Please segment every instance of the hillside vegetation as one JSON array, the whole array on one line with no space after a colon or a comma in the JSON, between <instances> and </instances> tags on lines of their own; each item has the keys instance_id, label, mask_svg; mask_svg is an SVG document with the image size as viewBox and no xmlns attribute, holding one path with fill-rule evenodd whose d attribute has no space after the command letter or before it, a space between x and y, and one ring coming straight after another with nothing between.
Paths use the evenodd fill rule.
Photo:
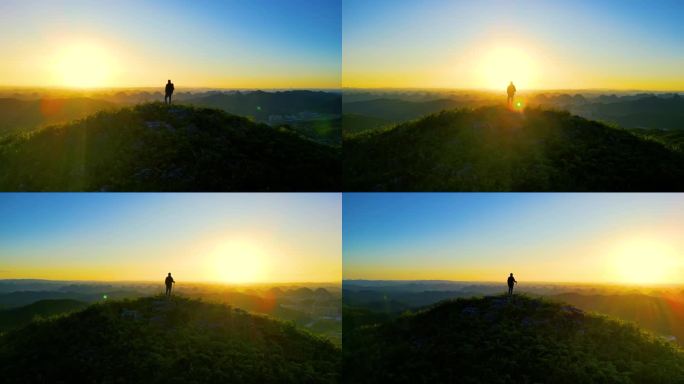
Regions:
<instances>
[{"instance_id":1,"label":"hillside vegetation","mask_svg":"<svg viewBox=\"0 0 684 384\"><path fill-rule=\"evenodd\" d=\"M597 294L582 294L569 292L550 296L548 298L571 304L580 308L634 322L643 328L651 331L656 334L672 337L684 348L684 294L677 296L672 295L652 296L635 293L605 295Z\"/></svg>"},{"instance_id":2,"label":"hillside vegetation","mask_svg":"<svg viewBox=\"0 0 684 384\"><path fill-rule=\"evenodd\" d=\"M624 128L648 128L664 130L684 130L684 98L676 94L671 97L660 97L653 95L644 95L636 99L619 98L611 99L604 103L599 102L568 105L568 107L573 113L597 120L606 121L617 124Z\"/></svg>"},{"instance_id":3,"label":"hillside vegetation","mask_svg":"<svg viewBox=\"0 0 684 384\"><path fill-rule=\"evenodd\" d=\"M11 98L0 98L0 136L11 133L24 132L48 125L68 122L85 117L99 111L113 109L115 105L106 101L81 97L73 98L47 98L32 100L23 100Z\"/></svg>"},{"instance_id":4,"label":"hillside vegetation","mask_svg":"<svg viewBox=\"0 0 684 384\"><path fill-rule=\"evenodd\" d=\"M194 106L220 109L229 113L247 117L258 122L266 123L272 126L286 126L290 129L308 138L323 144L332 145L337 147L341 146L341 93L331 92L300 90L290 91L268 92L261 91L247 92L211 92L206 95L194 97L187 96L183 102Z\"/></svg>"},{"instance_id":5,"label":"hillside vegetation","mask_svg":"<svg viewBox=\"0 0 684 384\"><path fill-rule=\"evenodd\" d=\"M88 304L80 301L67 299L59 299L57 300L41 300L22 307L0 310L0 333L13 329L20 328L34 320L73 312L85 308Z\"/></svg>"},{"instance_id":6,"label":"hillside vegetation","mask_svg":"<svg viewBox=\"0 0 684 384\"><path fill-rule=\"evenodd\" d=\"M230 307L177 297L167 300L162 297L150 297L131 301L119 301L93 305L82 311L64 317L36 322L0 337L0 375L5 383L26 383L35 382L58 383L215 383L224 382L251 383L330 383L339 381L340 350L326 340L298 330L294 325L251 314Z\"/></svg>"},{"instance_id":7,"label":"hillside vegetation","mask_svg":"<svg viewBox=\"0 0 684 384\"><path fill-rule=\"evenodd\" d=\"M626 130L611 127L563 112L529 108L522 113L510 111L502 107L485 107L473 110L466 109L445 111L386 130L346 138L344 142L344 174L345 190L380 191L681 191L684 187L684 153L669 148L659 142L634 135Z\"/></svg>"},{"instance_id":8,"label":"hillside vegetation","mask_svg":"<svg viewBox=\"0 0 684 384\"><path fill-rule=\"evenodd\" d=\"M198 106L220 109L233 114L252 117L258 121L267 121L271 115L296 115L302 113L313 113L327 115L341 115L341 94L332 92L297 90L294 91L270 92L259 91L249 92L221 93L219 92L195 98L188 98L186 102Z\"/></svg>"},{"instance_id":9,"label":"hillside vegetation","mask_svg":"<svg viewBox=\"0 0 684 384\"><path fill-rule=\"evenodd\" d=\"M514 295L511 299L504 295L481 298L461 299L446 301L419 312L405 314L393 320L378 323L366 313L361 313L354 321L355 329L348 330L345 317L343 381L350 383L630 383L680 383L684 381L684 351L663 340L645 333L634 325L587 313L572 306ZM353 315L353 311L346 311L345 315Z\"/></svg>"},{"instance_id":10,"label":"hillside vegetation","mask_svg":"<svg viewBox=\"0 0 684 384\"><path fill-rule=\"evenodd\" d=\"M398 99L385 98L369 100L346 102L342 104L342 110L345 115L354 115L374 118L382 121L397 122L401 122L413 119L443 110L447 109L451 109L464 105L461 101L449 99L441 99L417 102Z\"/></svg>"},{"instance_id":11,"label":"hillside vegetation","mask_svg":"<svg viewBox=\"0 0 684 384\"><path fill-rule=\"evenodd\" d=\"M217 110L184 106L166 106L160 103L151 103L109 112L101 112L78 122L45 128L30 134L12 135L0 139L0 189L27 191L328 191L340 189L340 171L339 149L313 142L286 128L274 128Z\"/></svg>"}]
</instances>

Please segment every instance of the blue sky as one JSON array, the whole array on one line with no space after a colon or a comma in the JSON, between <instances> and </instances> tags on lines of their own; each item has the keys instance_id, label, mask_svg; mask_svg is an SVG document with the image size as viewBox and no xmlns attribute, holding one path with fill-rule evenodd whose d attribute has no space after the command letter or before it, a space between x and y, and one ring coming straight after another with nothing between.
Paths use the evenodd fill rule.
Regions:
<instances>
[{"instance_id":1,"label":"blue sky","mask_svg":"<svg viewBox=\"0 0 684 384\"><path fill-rule=\"evenodd\" d=\"M379 87L384 80L387 86L484 87L483 80L469 74L470 67L484 65L480 54L499 46L511 47L524 53L535 64L534 71L539 73L528 84L538 88L611 88L684 88L684 1L638 1L633 0L615 1L482 0L478 1L438 0L373 1L346 0L343 4L343 86L362 86L365 82ZM455 67L455 75L448 71Z\"/></svg>"},{"instance_id":2,"label":"blue sky","mask_svg":"<svg viewBox=\"0 0 684 384\"><path fill-rule=\"evenodd\" d=\"M663 249L649 261L662 258L667 267L676 255L681 258L674 270L684 273L684 242L680 233L684 225L684 197L675 194L547 194L410 193L406 194L343 194L343 254L345 278L427 279L482 280L494 279L510 268L525 273L528 280L547 281L601 281L623 279L611 272L606 260L623 256L631 263L649 262L648 253L634 259L624 251L623 244L635 249L657 243L652 249ZM563 270L549 268L566 265ZM684 281L680 274L675 277Z\"/></svg>"},{"instance_id":3,"label":"blue sky","mask_svg":"<svg viewBox=\"0 0 684 384\"><path fill-rule=\"evenodd\" d=\"M337 281L341 272L341 197L337 194L108 194L40 194L0 194L0 278L49 278L107 280L153 279L159 272L157 268L174 270L186 276L184 280L215 281L215 276L207 272L220 256L234 264L224 266L233 270L241 269L239 255L216 255L214 249L236 249L235 244L249 252L257 252L262 259L263 268L253 273L258 281Z\"/></svg>"},{"instance_id":4,"label":"blue sky","mask_svg":"<svg viewBox=\"0 0 684 384\"><path fill-rule=\"evenodd\" d=\"M116 60L113 70L124 86L157 85L158 79L145 80L162 71L164 78L175 75L186 86L250 86L267 86L270 79L275 88L290 83L294 87L339 87L341 64L341 4L339 0L249 0L194 1L128 0L107 1L75 0L38 1L34 0L4 0L0 5L0 46L15 65L0 66L0 83L41 81L52 82L50 70L34 62L40 57L46 60L51 54L60 55L59 48L86 41L103 49L106 56ZM19 79L9 77L21 73L21 63L35 70L34 76Z\"/></svg>"}]
</instances>

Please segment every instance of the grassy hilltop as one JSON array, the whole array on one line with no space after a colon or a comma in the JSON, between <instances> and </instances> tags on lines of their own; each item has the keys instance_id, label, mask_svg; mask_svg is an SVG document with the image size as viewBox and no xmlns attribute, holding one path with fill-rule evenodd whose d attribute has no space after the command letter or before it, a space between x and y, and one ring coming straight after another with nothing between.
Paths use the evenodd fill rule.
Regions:
<instances>
[{"instance_id":1,"label":"grassy hilltop","mask_svg":"<svg viewBox=\"0 0 684 384\"><path fill-rule=\"evenodd\" d=\"M684 189L684 152L662 143L663 137L651 138L563 112L540 109L527 109L523 112L514 112L502 107L484 107L476 109L448 110L397 126L345 137L343 158L345 190L392 191L678 191Z\"/></svg>"},{"instance_id":2,"label":"grassy hilltop","mask_svg":"<svg viewBox=\"0 0 684 384\"><path fill-rule=\"evenodd\" d=\"M56 318L34 322L25 327L0 336L0 375L5 383L64 383L77 382L100 383L208 383L229 382L252 383L333 383L339 380L340 350L328 341L297 329L293 324L255 315L223 305L205 303L180 297L169 300L159 296L129 301L116 301L92 305L82 311Z\"/></svg>"},{"instance_id":3,"label":"grassy hilltop","mask_svg":"<svg viewBox=\"0 0 684 384\"><path fill-rule=\"evenodd\" d=\"M445 301L418 312L405 314L395 319L389 320L360 311L345 312L345 320L354 318L354 328L349 330L345 324L344 345L343 381L350 383L601 383L684 383L684 352L673 344L646 333L631 324L587 313L569 305L515 295L510 299L504 295L488 297Z\"/></svg>"},{"instance_id":4,"label":"grassy hilltop","mask_svg":"<svg viewBox=\"0 0 684 384\"><path fill-rule=\"evenodd\" d=\"M103 111L82 120L58 126L47 127L34 132L8 135L0 139L0 190L16 191L327 191L340 190L340 173L339 148L316 143L285 127L275 128L218 110L177 105L169 107L158 102L112 111Z\"/></svg>"}]
</instances>

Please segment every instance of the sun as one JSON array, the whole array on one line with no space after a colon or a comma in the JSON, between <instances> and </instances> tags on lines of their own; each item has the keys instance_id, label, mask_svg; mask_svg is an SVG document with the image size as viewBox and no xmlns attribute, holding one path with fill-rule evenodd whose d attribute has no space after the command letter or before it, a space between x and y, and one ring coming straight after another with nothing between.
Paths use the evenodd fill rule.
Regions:
<instances>
[{"instance_id":1,"label":"sun","mask_svg":"<svg viewBox=\"0 0 684 384\"><path fill-rule=\"evenodd\" d=\"M483 88L501 90L506 88L512 80L518 89L528 89L534 87L536 69L535 60L524 50L520 48L512 46L497 46L485 51L480 59L476 61L477 71L479 74L479 82Z\"/></svg>"},{"instance_id":2,"label":"sun","mask_svg":"<svg viewBox=\"0 0 684 384\"><path fill-rule=\"evenodd\" d=\"M647 284L670 283L677 281L677 275L683 268L681 257L678 253L676 248L665 242L656 239L642 238L633 238L618 245L612 250L608 269L613 278L623 283L636 284Z\"/></svg>"},{"instance_id":3,"label":"sun","mask_svg":"<svg viewBox=\"0 0 684 384\"><path fill-rule=\"evenodd\" d=\"M52 64L55 82L65 87L82 88L92 88L103 87L111 85L116 67L116 61L113 54L108 51L101 45L90 43L78 43L69 45L58 51Z\"/></svg>"},{"instance_id":4,"label":"sun","mask_svg":"<svg viewBox=\"0 0 684 384\"><path fill-rule=\"evenodd\" d=\"M216 246L209 259L209 272L211 280L232 283L247 283L256 282L264 280L266 269L266 262L267 256L265 250L256 243L248 240L240 239L231 239L223 242Z\"/></svg>"}]
</instances>

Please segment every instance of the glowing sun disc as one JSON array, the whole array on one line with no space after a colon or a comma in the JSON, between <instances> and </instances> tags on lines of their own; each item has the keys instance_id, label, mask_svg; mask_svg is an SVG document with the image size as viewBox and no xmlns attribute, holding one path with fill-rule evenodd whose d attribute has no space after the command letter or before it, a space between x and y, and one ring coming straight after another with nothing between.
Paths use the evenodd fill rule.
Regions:
<instances>
[{"instance_id":1,"label":"glowing sun disc","mask_svg":"<svg viewBox=\"0 0 684 384\"><path fill-rule=\"evenodd\" d=\"M672 275L677 271L678 257L676 249L665 243L657 241L653 239L642 239L636 238L625 242L617 246L612 253L612 260L610 268L615 278L621 282L637 284L666 283L671 282L677 277Z\"/></svg>"},{"instance_id":2,"label":"glowing sun disc","mask_svg":"<svg viewBox=\"0 0 684 384\"><path fill-rule=\"evenodd\" d=\"M478 70L481 84L484 88L504 90L512 80L518 89L529 88L534 86L536 67L535 62L529 54L520 48L509 46L498 46L487 51L478 61Z\"/></svg>"},{"instance_id":3,"label":"glowing sun disc","mask_svg":"<svg viewBox=\"0 0 684 384\"><path fill-rule=\"evenodd\" d=\"M210 257L210 263L209 268L213 280L234 283L243 283L254 282L262 280L265 271L266 253L261 247L254 243L243 240L229 240L217 246Z\"/></svg>"},{"instance_id":4,"label":"glowing sun disc","mask_svg":"<svg viewBox=\"0 0 684 384\"><path fill-rule=\"evenodd\" d=\"M109 85L112 80L114 70L116 66L114 57L102 46L94 44L73 44L62 49L57 53L52 65L55 79L58 83L68 87L83 88L101 87Z\"/></svg>"}]
</instances>

